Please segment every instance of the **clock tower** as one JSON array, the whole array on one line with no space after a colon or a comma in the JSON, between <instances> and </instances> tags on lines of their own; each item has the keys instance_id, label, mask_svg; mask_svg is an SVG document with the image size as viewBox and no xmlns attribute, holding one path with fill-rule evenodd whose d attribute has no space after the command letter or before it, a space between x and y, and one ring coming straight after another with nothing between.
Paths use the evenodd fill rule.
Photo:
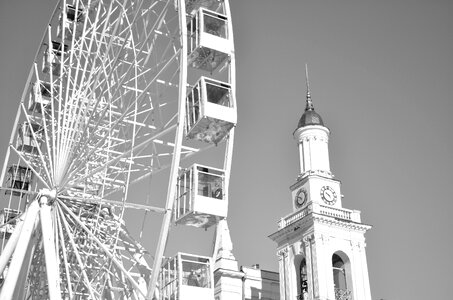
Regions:
<instances>
[{"instance_id":1,"label":"clock tower","mask_svg":"<svg viewBox=\"0 0 453 300\"><path fill-rule=\"evenodd\" d=\"M278 230L269 237L277 243L277 255L279 259L280 287L280 300L371 300L369 281L365 249L365 232L372 227L361 222L360 211L347 209L342 206L341 182L333 177L330 167L328 146L330 131L324 124L320 115L315 111L310 92L307 68L306 77L307 88L305 109L293 134L298 146L300 172L295 183L290 187L293 212L281 219L278 224Z\"/></svg>"}]
</instances>

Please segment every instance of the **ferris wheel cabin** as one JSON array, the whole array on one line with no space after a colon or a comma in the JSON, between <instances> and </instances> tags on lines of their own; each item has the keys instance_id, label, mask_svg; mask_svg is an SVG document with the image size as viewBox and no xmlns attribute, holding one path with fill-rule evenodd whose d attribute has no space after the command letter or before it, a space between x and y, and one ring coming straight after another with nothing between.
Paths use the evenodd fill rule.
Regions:
<instances>
[{"instance_id":1,"label":"ferris wheel cabin","mask_svg":"<svg viewBox=\"0 0 453 300\"><path fill-rule=\"evenodd\" d=\"M214 299L213 276L212 259L208 257L191 255L192 254L178 253L175 257L166 259L162 265L159 281L160 291L160 300L191 300L195 299L200 300L210 300Z\"/></svg>"},{"instance_id":2,"label":"ferris wheel cabin","mask_svg":"<svg viewBox=\"0 0 453 300\"><path fill-rule=\"evenodd\" d=\"M62 52L67 53L69 46L56 41L52 41L52 45L47 47L43 56L42 72L47 74L51 71L54 76L59 76L60 72L61 60Z\"/></svg>"},{"instance_id":3,"label":"ferris wheel cabin","mask_svg":"<svg viewBox=\"0 0 453 300\"><path fill-rule=\"evenodd\" d=\"M18 134L16 143L16 147L18 151L24 152L30 154L38 154L38 150L41 146L42 142L42 127L35 123L31 123L25 122L18 128ZM36 140L32 137L34 133Z\"/></svg>"},{"instance_id":4,"label":"ferris wheel cabin","mask_svg":"<svg viewBox=\"0 0 453 300\"><path fill-rule=\"evenodd\" d=\"M33 83L30 90L29 103L29 110L39 113L42 113L42 108L47 109L51 101L51 84L47 82L41 81Z\"/></svg>"},{"instance_id":5,"label":"ferris wheel cabin","mask_svg":"<svg viewBox=\"0 0 453 300\"><path fill-rule=\"evenodd\" d=\"M194 86L192 90L188 95L186 101L186 137L188 138L216 144L220 142L228 133L231 128L237 123L237 115L234 100L231 93L231 88L230 84L208 78L202 76Z\"/></svg>"},{"instance_id":6,"label":"ferris wheel cabin","mask_svg":"<svg viewBox=\"0 0 453 300\"><path fill-rule=\"evenodd\" d=\"M233 51L233 45L228 32L228 20L227 16L214 11L209 10L201 6L192 16L191 20L187 23L188 33L188 57L189 65L195 68L207 71L212 72L226 60Z\"/></svg>"},{"instance_id":7,"label":"ferris wheel cabin","mask_svg":"<svg viewBox=\"0 0 453 300\"><path fill-rule=\"evenodd\" d=\"M5 192L5 194L11 194L11 193L15 196L21 196L25 194L21 191L29 191L31 186L31 182L33 178L32 170L26 167L18 165L11 165L8 170L8 175L6 181L6 187L8 188Z\"/></svg>"},{"instance_id":8,"label":"ferris wheel cabin","mask_svg":"<svg viewBox=\"0 0 453 300\"><path fill-rule=\"evenodd\" d=\"M224 218L227 216L228 204L225 191L225 174L223 170L208 167L196 164L183 171L178 178L177 192L176 197L174 215L175 223L178 224L203 228L207 228L215 224L218 218Z\"/></svg>"},{"instance_id":9,"label":"ferris wheel cabin","mask_svg":"<svg viewBox=\"0 0 453 300\"><path fill-rule=\"evenodd\" d=\"M75 9L77 8L71 5L66 5L65 16L61 13L59 23L57 29L57 38L63 38L63 30L64 32L64 39L67 41L72 41L73 35L76 40L81 36L83 31L84 16L84 12L81 8ZM74 34L75 32L75 37Z\"/></svg>"}]
</instances>

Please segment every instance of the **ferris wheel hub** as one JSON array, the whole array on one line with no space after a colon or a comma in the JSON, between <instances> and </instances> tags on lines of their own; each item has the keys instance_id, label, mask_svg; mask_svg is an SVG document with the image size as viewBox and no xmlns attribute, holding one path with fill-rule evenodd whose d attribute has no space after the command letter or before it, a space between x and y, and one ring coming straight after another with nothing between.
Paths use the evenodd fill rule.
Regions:
<instances>
[{"instance_id":1,"label":"ferris wheel hub","mask_svg":"<svg viewBox=\"0 0 453 300\"><path fill-rule=\"evenodd\" d=\"M49 190L51 189L41 189L40 192L41 196L39 200L41 205L46 204L52 204L55 200L57 196L57 190L55 189Z\"/></svg>"}]
</instances>

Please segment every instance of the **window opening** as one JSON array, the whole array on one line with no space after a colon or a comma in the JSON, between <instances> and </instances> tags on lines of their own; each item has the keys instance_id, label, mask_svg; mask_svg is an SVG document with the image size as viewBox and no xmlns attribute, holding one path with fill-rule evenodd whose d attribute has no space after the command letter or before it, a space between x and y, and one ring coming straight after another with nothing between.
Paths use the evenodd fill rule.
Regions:
<instances>
[{"instance_id":1,"label":"window opening","mask_svg":"<svg viewBox=\"0 0 453 300\"><path fill-rule=\"evenodd\" d=\"M298 296L298 300L304 300L308 299L308 277L307 272L306 259L304 258L301 263L299 273L300 271L300 295Z\"/></svg>"},{"instance_id":2,"label":"window opening","mask_svg":"<svg viewBox=\"0 0 453 300\"><path fill-rule=\"evenodd\" d=\"M345 263L339 255L335 254L332 257L332 266L334 283L335 299L338 300L351 300L352 298L351 293L348 289L346 278L346 272Z\"/></svg>"}]
</instances>

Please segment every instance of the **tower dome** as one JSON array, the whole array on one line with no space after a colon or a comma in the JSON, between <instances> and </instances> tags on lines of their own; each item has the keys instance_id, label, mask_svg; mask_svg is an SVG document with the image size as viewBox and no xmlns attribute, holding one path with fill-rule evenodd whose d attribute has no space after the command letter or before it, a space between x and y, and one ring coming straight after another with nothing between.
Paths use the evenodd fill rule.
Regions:
<instances>
[{"instance_id":1,"label":"tower dome","mask_svg":"<svg viewBox=\"0 0 453 300\"><path fill-rule=\"evenodd\" d=\"M310 125L318 125L325 126L321 117L316 111L312 110L306 110L302 115L300 119L299 120L297 128L298 128Z\"/></svg>"}]
</instances>

